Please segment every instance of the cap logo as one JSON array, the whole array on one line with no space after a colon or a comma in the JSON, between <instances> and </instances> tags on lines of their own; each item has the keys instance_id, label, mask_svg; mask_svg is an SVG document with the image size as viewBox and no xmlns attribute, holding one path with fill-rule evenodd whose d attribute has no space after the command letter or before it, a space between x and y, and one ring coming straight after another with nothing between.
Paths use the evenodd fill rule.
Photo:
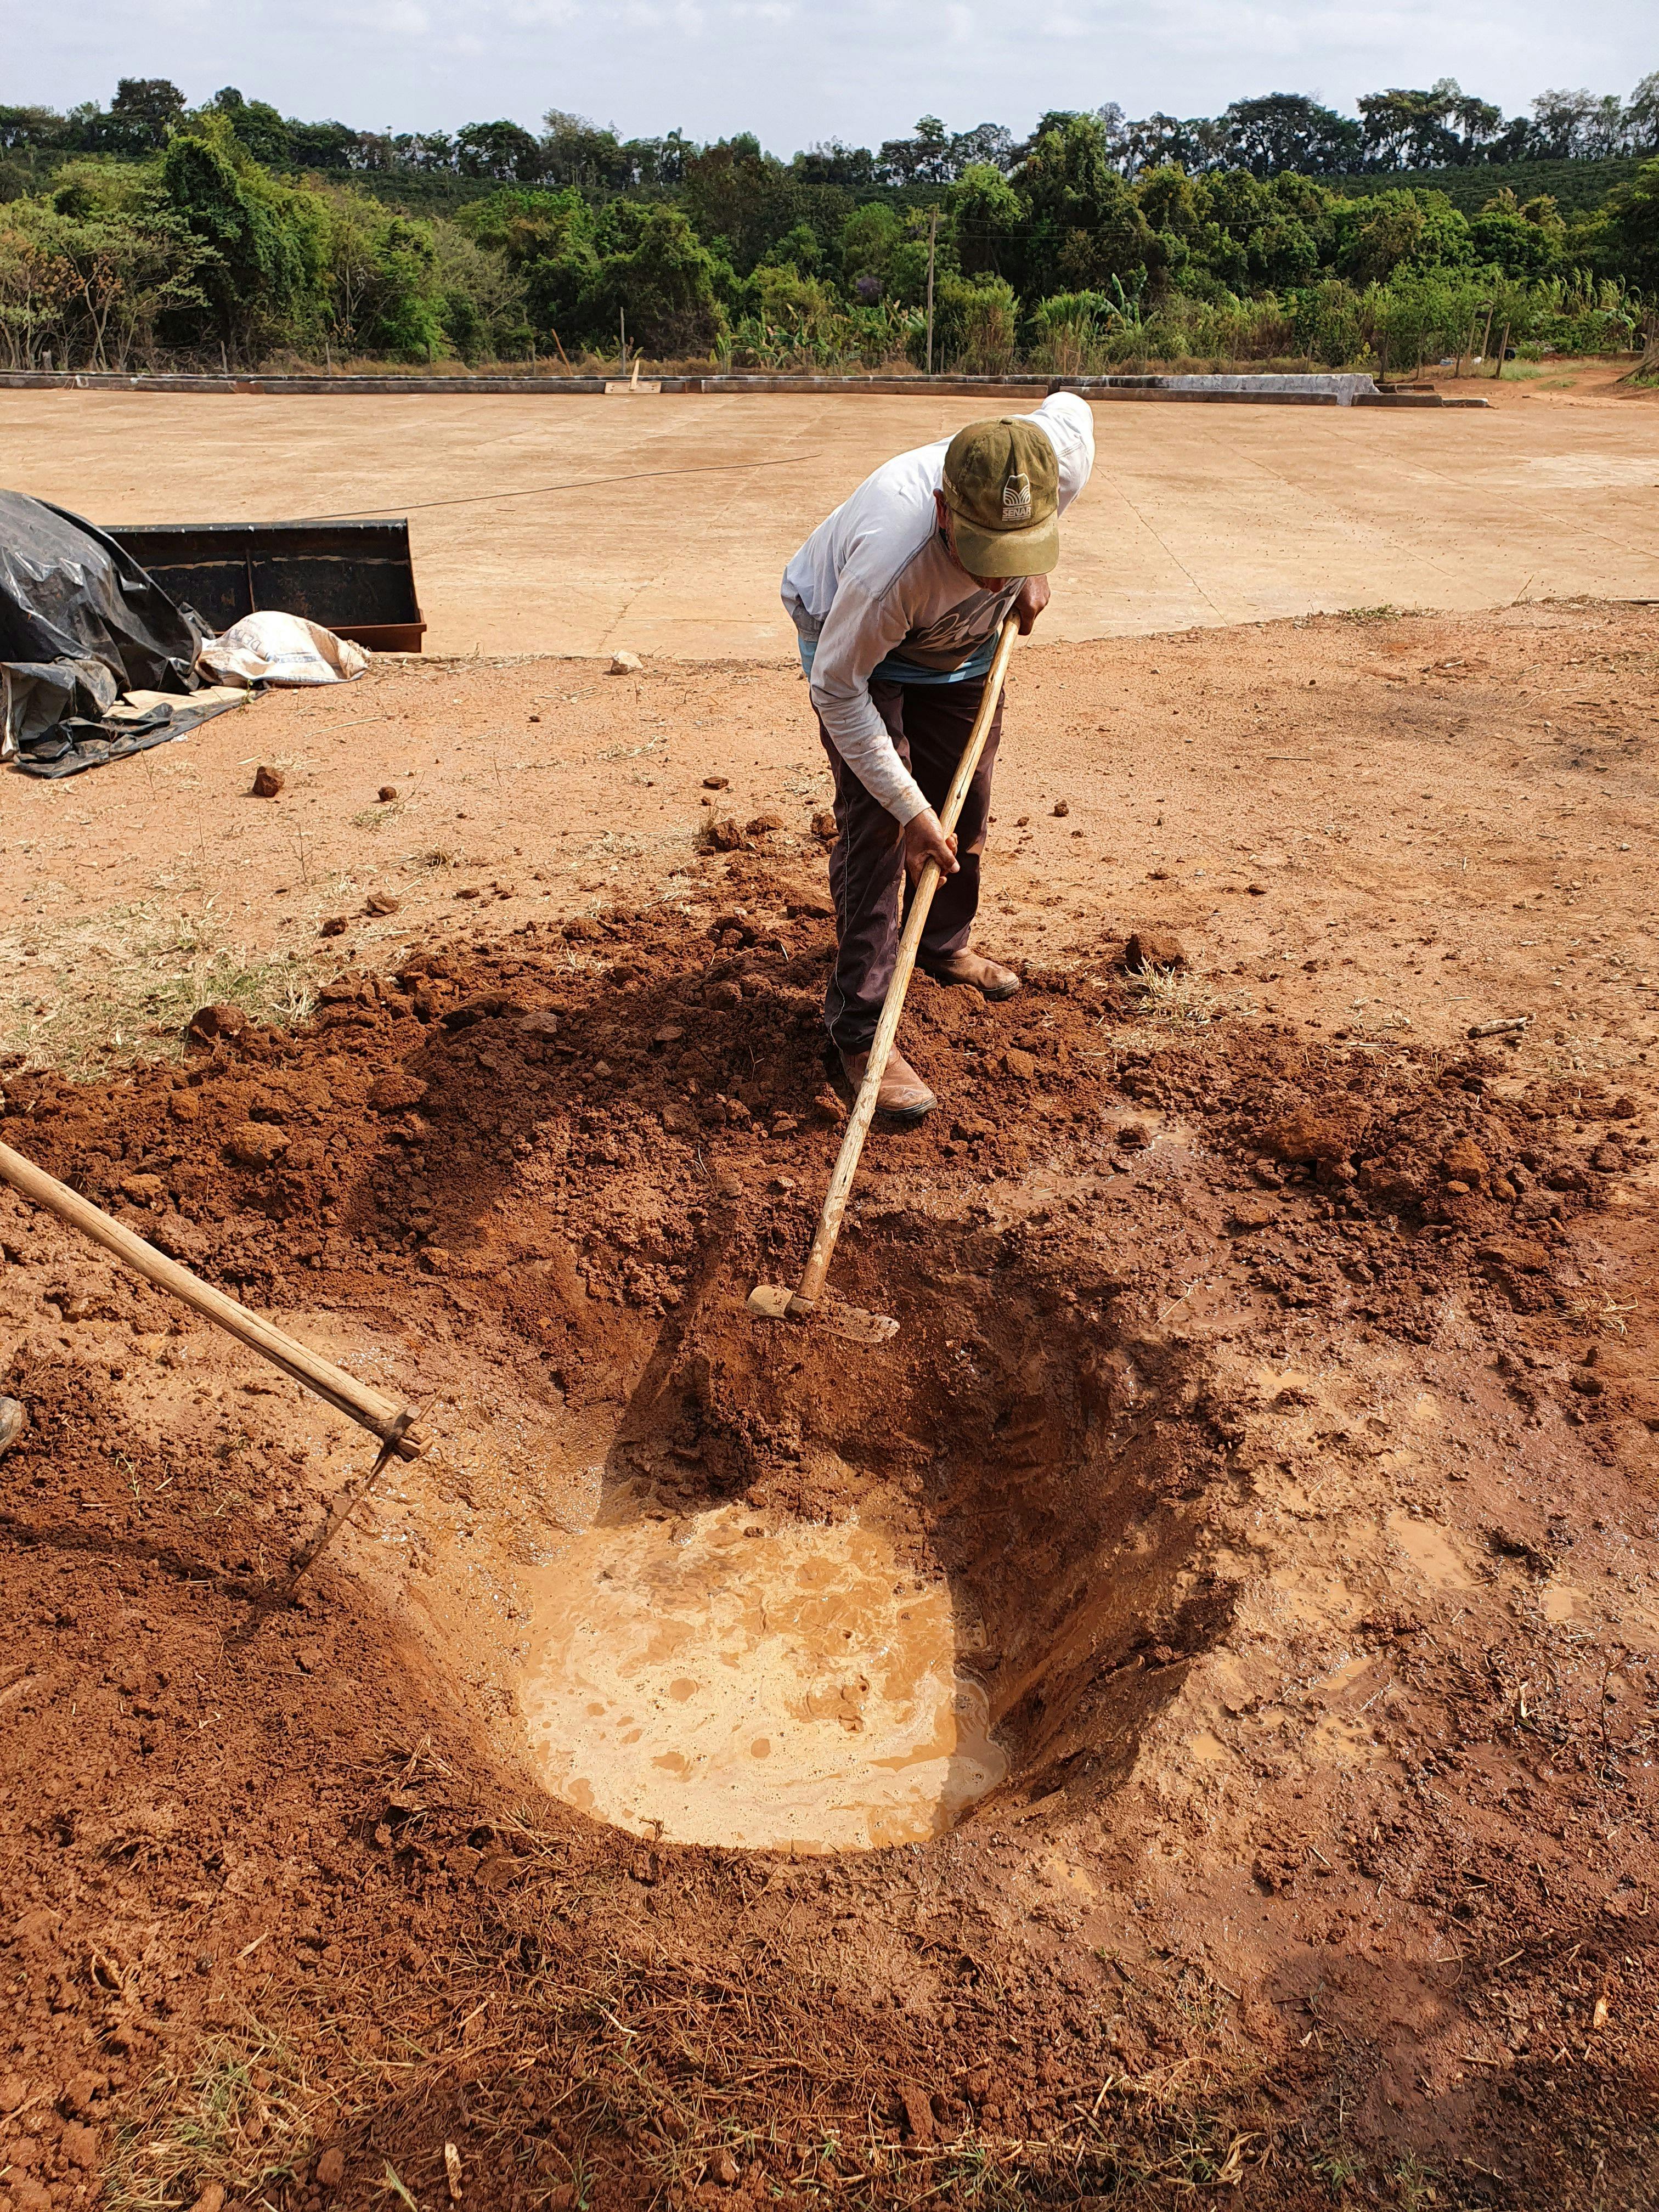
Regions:
<instances>
[{"instance_id":1,"label":"cap logo","mask_svg":"<svg viewBox=\"0 0 1659 2212\"><path fill-rule=\"evenodd\" d=\"M1002 495L1002 520L1005 529L1030 526L1032 512L1032 498L1029 477L1024 473L1012 473L1005 481Z\"/></svg>"}]
</instances>

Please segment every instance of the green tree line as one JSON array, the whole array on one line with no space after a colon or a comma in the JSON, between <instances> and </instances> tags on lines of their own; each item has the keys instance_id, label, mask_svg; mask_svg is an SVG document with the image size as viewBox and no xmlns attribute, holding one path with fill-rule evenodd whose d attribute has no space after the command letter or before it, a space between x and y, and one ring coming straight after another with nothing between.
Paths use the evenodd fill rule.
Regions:
<instances>
[{"instance_id":1,"label":"green tree line","mask_svg":"<svg viewBox=\"0 0 1659 2212\"><path fill-rule=\"evenodd\" d=\"M547 119L564 169L495 179L448 215L417 213L366 190L367 178L325 163L297 170L262 144L259 105L227 94L192 113L161 81L125 81L109 111L131 118L130 140L64 152L0 206L0 356L9 365L88 368L369 358L410 362L617 359L630 346L653 357L775 367L909 362L995 374L1018 362L1068 374L1134 361L1391 362L1486 348L1507 328L1513 342L1575 351L1629 347L1659 289L1659 158L1645 161L1597 208L1565 216L1552 198L1498 188L1472 214L1416 183L1346 194L1331 179L1267 161L1126 162L1112 114L1051 112L1019 145L989 125L927 161L881 154L885 182L835 149L779 161L747 136L707 146L660 140L649 180L605 170L616 136L557 114ZM912 146L939 138L925 118Z\"/></svg>"},{"instance_id":2,"label":"green tree line","mask_svg":"<svg viewBox=\"0 0 1659 2212\"><path fill-rule=\"evenodd\" d=\"M1175 164L1189 173L1243 167L1261 177L1290 169L1310 175L1374 174L1480 164L1659 155L1659 70L1637 84L1628 99L1583 88L1546 90L1517 117L1444 77L1426 89L1396 88L1359 94L1352 117L1302 94L1273 93L1232 102L1219 117L1180 118L1160 112L1132 121L1115 102L1097 110L1109 161L1126 175ZM304 122L226 87L207 106L231 120L241 143L260 164L277 170L435 174L522 185L571 185L611 192L678 186L702 149L678 132L631 139L564 111L550 112L538 135L510 120L469 124L453 134L368 132L338 121ZM4 155L143 155L158 150L188 113L185 95L168 79L125 79L106 109L89 101L64 112L38 106L0 105L0 197L4 195ZM803 179L854 190L949 183L981 163L1012 170L1031 149L1005 125L986 123L957 134L930 115L911 134L869 149L829 141L796 155L791 166Z\"/></svg>"}]
</instances>

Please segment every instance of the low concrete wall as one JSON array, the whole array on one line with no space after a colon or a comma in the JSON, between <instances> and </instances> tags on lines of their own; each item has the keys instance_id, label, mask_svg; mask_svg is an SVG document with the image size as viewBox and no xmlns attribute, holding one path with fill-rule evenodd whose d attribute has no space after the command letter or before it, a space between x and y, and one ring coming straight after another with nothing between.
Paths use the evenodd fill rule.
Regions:
<instances>
[{"instance_id":1,"label":"low concrete wall","mask_svg":"<svg viewBox=\"0 0 1659 2212\"><path fill-rule=\"evenodd\" d=\"M1076 390L1092 400L1343 406L1356 404L1440 406L1440 395L1380 392L1369 374L1332 374L1239 375L1111 375L1066 378L1034 376L906 378L871 376L666 375L651 381L662 393L721 395L850 395L1037 399L1055 390ZM0 388L273 396L602 396L617 380L582 376L480 374L476 376L118 374L88 372L0 371Z\"/></svg>"}]
</instances>

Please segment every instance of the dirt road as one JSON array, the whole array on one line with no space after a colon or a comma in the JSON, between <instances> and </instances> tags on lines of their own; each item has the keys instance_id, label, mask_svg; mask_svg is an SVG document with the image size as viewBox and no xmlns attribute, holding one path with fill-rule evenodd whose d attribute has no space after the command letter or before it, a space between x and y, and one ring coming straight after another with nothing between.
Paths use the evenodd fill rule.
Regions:
<instances>
[{"instance_id":1,"label":"dirt road","mask_svg":"<svg viewBox=\"0 0 1659 2212\"><path fill-rule=\"evenodd\" d=\"M10 392L0 394L8 483L105 522L275 520L386 509L410 515L417 578L434 652L602 653L623 646L648 655L781 657L793 643L776 598L783 563L820 518L888 454L952 432L984 403L921 398L293 398ZM1568 408L1547 379L1504 391L1490 413L1110 403L1096 405L1098 468L1068 523L1049 635L1062 639L1144 634L1364 606L1471 610L1532 596L1659 597L1654 490L1659 483L1659 397L1573 386Z\"/></svg>"},{"instance_id":2,"label":"dirt road","mask_svg":"<svg viewBox=\"0 0 1659 2212\"><path fill-rule=\"evenodd\" d=\"M34 1420L3 1471L3 1814L9 2015L0 2026L0 2136L12 2205L376 2203L586 2207L1139 2202L1619 2208L1650 2205L1656 2143L1652 1766L1659 1634L1659 1395L1655 1395L1653 804L1659 611L1589 602L1429 619L1337 619L1021 648L998 786L983 941L1026 964L1025 992L1003 1009L921 986L905 1044L944 1102L921 1129L877 1136L840 1279L905 1324L891 1357L757 1334L742 1296L799 1261L838 1130L813 1012L830 951L814 817L826 791L798 678L778 664L650 664L637 680L573 661L381 666L353 690L268 700L143 758L58 787L6 781L4 1134L326 1352L422 1403L439 1453L389 1481L290 1611L257 1598L362 1450L335 1421L8 1200L0 1204L0 1376ZM950 1611L1009 1771L962 1827L897 1852L802 1859L623 1835L545 1793L525 1722L544 1609L578 1528L697 1530L734 1513L733 1541L855 1520ZM182 1052L184 1014L236 994L283 1019ZM1162 975L1126 972L1131 929L1177 938ZM247 795L258 760L283 768L281 798Z\"/></svg>"}]
</instances>

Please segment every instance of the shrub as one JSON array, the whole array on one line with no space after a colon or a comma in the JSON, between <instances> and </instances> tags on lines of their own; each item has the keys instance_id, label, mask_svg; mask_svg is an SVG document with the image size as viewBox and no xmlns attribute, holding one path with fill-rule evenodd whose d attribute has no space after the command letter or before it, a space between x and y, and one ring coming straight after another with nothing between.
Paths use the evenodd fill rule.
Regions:
<instances>
[{"instance_id":1,"label":"shrub","mask_svg":"<svg viewBox=\"0 0 1659 2212\"><path fill-rule=\"evenodd\" d=\"M1057 294L1038 303L1030 318L1035 363L1057 375L1068 376L1097 373L1104 357L1104 341L1109 332L1130 319L1119 296L1096 290Z\"/></svg>"},{"instance_id":2,"label":"shrub","mask_svg":"<svg viewBox=\"0 0 1659 2212\"><path fill-rule=\"evenodd\" d=\"M1018 322L1018 299L1012 285L1003 279L982 276L969 282L951 272L936 279L934 298L933 362L936 369L947 366L962 373L993 374L1008 372L1015 361ZM918 366L926 366L927 329L925 314L913 319L908 337L908 357Z\"/></svg>"},{"instance_id":3,"label":"shrub","mask_svg":"<svg viewBox=\"0 0 1659 2212\"><path fill-rule=\"evenodd\" d=\"M1334 368L1363 359L1369 349L1369 330L1359 293L1341 278L1331 278L1296 294L1292 311L1293 340L1296 350Z\"/></svg>"},{"instance_id":4,"label":"shrub","mask_svg":"<svg viewBox=\"0 0 1659 2212\"><path fill-rule=\"evenodd\" d=\"M723 321L715 291L714 259L698 240L684 211L664 204L641 209L625 204L616 212L631 237L625 248L605 255L582 290L580 303L584 332L603 340L625 313L633 343L643 350L661 356L703 356L714 348Z\"/></svg>"}]
</instances>

